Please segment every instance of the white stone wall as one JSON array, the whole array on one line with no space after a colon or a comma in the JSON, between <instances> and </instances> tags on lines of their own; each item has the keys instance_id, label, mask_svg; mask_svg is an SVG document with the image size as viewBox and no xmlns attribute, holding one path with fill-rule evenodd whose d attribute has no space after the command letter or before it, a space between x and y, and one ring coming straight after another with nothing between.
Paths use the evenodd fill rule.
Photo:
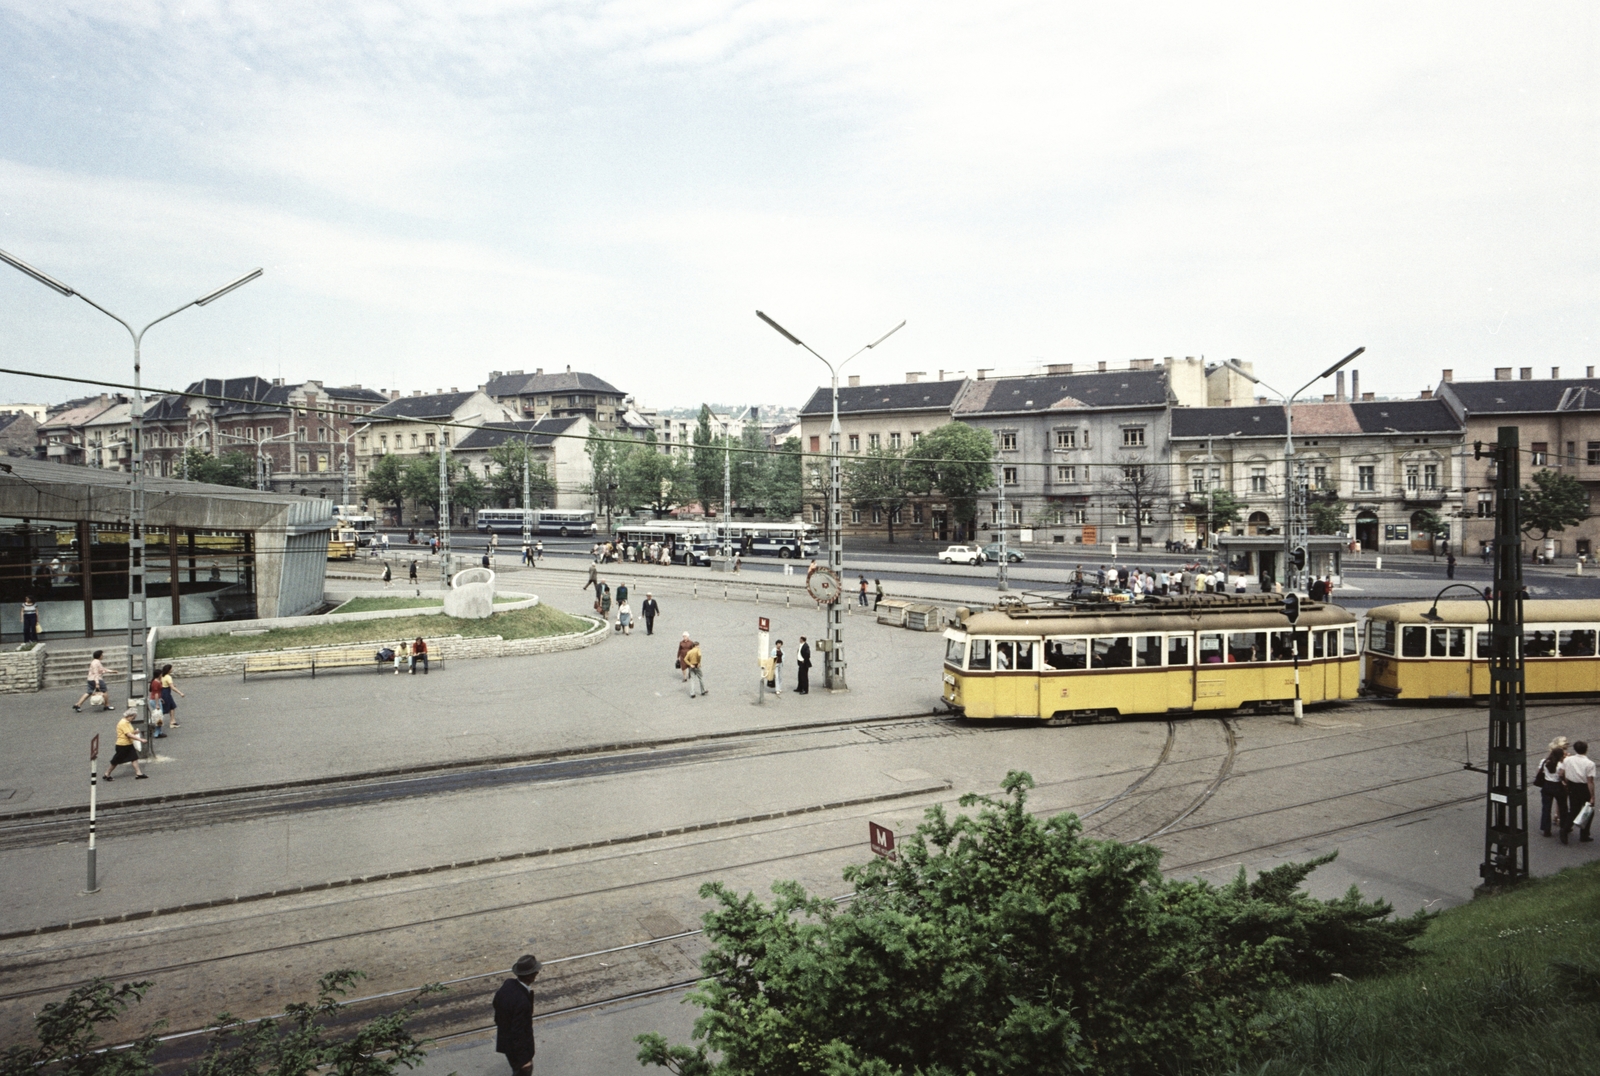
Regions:
<instances>
[{"instance_id":1,"label":"white stone wall","mask_svg":"<svg viewBox=\"0 0 1600 1076\"><path fill-rule=\"evenodd\" d=\"M42 684L46 660L46 645L40 644L27 651L18 652L10 647L0 651L0 694L35 692L39 690Z\"/></svg>"}]
</instances>

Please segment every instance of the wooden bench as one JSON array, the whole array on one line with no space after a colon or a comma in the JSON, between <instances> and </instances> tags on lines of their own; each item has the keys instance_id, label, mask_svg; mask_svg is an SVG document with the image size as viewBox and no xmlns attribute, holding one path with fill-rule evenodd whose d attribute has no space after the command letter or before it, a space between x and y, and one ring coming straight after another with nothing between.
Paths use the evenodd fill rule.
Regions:
<instances>
[{"instance_id":1,"label":"wooden bench","mask_svg":"<svg viewBox=\"0 0 1600 1076\"><path fill-rule=\"evenodd\" d=\"M393 669L393 661L378 661L376 655L382 647L379 643L366 645L255 653L247 655L242 678L246 680L250 674L310 670L314 679L318 670L369 666L380 672ZM443 665L443 659L438 650L430 646L430 665Z\"/></svg>"}]
</instances>

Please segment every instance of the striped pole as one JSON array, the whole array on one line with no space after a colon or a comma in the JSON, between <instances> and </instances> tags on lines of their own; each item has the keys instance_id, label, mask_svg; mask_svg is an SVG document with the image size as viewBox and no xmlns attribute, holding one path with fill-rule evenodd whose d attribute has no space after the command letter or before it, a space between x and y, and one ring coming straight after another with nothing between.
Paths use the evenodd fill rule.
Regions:
<instances>
[{"instance_id":1,"label":"striped pole","mask_svg":"<svg viewBox=\"0 0 1600 1076\"><path fill-rule=\"evenodd\" d=\"M97 805L97 781L98 777L97 760L100 735L96 734L91 740L90 753L91 788L89 810L89 833L87 859L87 882L86 893L98 893L96 871L96 827Z\"/></svg>"}]
</instances>

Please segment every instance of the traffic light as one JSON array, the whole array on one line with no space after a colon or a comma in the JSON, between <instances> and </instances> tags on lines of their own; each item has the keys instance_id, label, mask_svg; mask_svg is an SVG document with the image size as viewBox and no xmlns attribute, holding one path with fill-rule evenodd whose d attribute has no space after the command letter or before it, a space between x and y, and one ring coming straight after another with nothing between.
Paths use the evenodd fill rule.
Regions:
<instances>
[{"instance_id":1,"label":"traffic light","mask_svg":"<svg viewBox=\"0 0 1600 1076\"><path fill-rule=\"evenodd\" d=\"M1292 592L1285 595L1283 609L1284 614L1291 625L1297 624L1300 613L1300 600L1298 595Z\"/></svg>"},{"instance_id":2,"label":"traffic light","mask_svg":"<svg viewBox=\"0 0 1600 1076\"><path fill-rule=\"evenodd\" d=\"M1304 547L1293 549L1293 561L1296 571L1302 571L1305 569L1307 561L1307 553Z\"/></svg>"}]
</instances>

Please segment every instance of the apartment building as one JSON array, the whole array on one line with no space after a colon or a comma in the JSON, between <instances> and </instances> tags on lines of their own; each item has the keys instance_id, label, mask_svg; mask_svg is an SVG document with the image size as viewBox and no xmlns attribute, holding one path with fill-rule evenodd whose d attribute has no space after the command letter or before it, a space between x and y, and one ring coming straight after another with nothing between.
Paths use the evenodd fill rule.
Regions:
<instances>
[{"instance_id":1,"label":"apartment building","mask_svg":"<svg viewBox=\"0 0 1600 1076\"><path fill-rule=\"evenodd\" d=\"M450 449L470 432L459 428L516 422L519 418L510 408L496 401L481 390L465 391L453 390L447 393L423 394L419 392L393 400L363 415L356 423L355 446L356 474L363 479L377 459L390 454L408 457L436 453L441 448Z\"/></svg>"},{"instance_id":2,"label":"apartment building","mask_svg":"<svg viewBox=\"0 0 1600 1076\"><path fill-rule=\"evenodd\" d=\"M493 478L494 468L490 452L507 441L519 446L525 444L530 458L535 464L543 463L556 490L545 506L565 510L581 510L593 507L594 499L590 490L593 480L592 461L587 450L587 440L594 427L583 415L492 424L464 433L452 454L472 473L487 483Z\"/></svg>"},{"instance_id":3,"label":"apartment building","mask_svg":"<svg viewBox=\"0 0 1600 1076\"><path fill-rule=\"evenodd\" d=\"M539 420L549 418L584 417L597 429L604 431L622 430L632 432L625 393L599 377L585 372L574 372L569 365L564 372L546 374L541 367L529 375L518 369L507 373L491 371L487 382L478 389L506 409L518 420Z\"/></svg>"}]
</instances>

